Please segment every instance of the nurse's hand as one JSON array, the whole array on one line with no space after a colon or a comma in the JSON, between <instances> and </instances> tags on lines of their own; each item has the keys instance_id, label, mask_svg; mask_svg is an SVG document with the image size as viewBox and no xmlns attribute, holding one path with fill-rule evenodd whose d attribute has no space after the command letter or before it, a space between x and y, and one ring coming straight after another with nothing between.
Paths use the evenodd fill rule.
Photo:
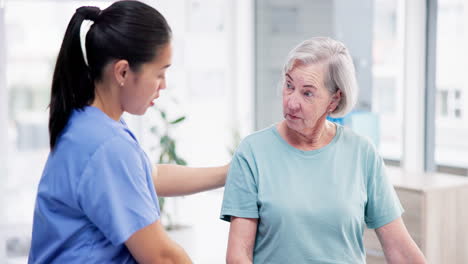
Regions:
<instances>
[{"instance_id":1,"label":"nurse's hand","mask_svg":"<svg viewBox=\"0 0 468 264\"><path fill-rule=\"evenodd\" d=\"M200 192L218 188L224 186L226 181L226 177L230 164L218 167L202 168L193 168L171 164L161 164L153 166L152 176L154 185L158 196L162 197L177 196L181 196Z\"/></svg>"},{"instance_id":2,"label":"nurse's hand","mask_svg":"<svg viewBox=\"0 0 468 264\"><path fill-rule=\"evenodd\" d=\"M156 263L179 264L191 264L192 262L186 252L182 248L169 238L159 220L135 232L125 243L130 252L138 263L150 264Z\"/></svg>"}]
</instances>

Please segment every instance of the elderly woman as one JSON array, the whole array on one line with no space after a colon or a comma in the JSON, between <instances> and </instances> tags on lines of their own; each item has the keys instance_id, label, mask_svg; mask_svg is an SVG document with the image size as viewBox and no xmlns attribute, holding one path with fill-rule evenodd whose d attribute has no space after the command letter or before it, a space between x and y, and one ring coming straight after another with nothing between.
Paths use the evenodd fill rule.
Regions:
<instances>
[{"instance_id":1,"label":"elderly woman","mask_svg":"<svg viewBox=\"0 0 468 264\"><path fill-rule=\"evenodd\" d=\"M363 234L365 226L376 230L387 259L391 263L425 263L424 257L408 233L401 218L403 210L395 193L385 174L384 163L371 142L347 128L328 121L326 116L339 117L346 115L353 107L356 101L358 89L351 57L343 44L328 38L315 38L305 41L291 51L284 69L284 81L282 91L284 120L245 138L238 147L230 167L225 189L221 218L230 222L230 229L227 256L227 263L335 263L365 263L365 249L363 243Z\"/></svg>"}]
</instances>

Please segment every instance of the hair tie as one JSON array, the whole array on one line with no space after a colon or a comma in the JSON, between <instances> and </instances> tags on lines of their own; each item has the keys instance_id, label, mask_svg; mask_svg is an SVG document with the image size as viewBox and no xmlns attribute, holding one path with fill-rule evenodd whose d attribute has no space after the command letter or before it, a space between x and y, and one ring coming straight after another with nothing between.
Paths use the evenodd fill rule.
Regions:
<instances>
[{"instance_id":1,"label":"hair tie","mask_svg":"<svg viewBox=\"0 0 468 264\"><path fill-rule=\"evenodd\" d=\"M83 55L84 61L87 67L89 67L87 56L86 48L85 44L87 33L89 32L90 28L94 23L94 21L86 19L84 20L83 20L81 25L80 28L80 42L81 48Z\"/></svg>"}]
</instances>

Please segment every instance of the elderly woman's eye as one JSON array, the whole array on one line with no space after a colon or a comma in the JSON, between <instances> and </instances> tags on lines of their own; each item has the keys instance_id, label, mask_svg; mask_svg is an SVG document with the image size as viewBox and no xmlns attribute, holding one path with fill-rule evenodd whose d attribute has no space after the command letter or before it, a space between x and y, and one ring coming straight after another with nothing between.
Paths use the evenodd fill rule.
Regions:
<instances>
[{"instance_id":1,"label":"elderly woman's eye","mask_svg":"<svg viewBox=\"0 0 468 264\"><path fill-rule=\"evenodd\" d=\"M286 83L286 88L289 89L293 89L293 88L292 84L288 83Z\"/></svg>"},{"instance_id":2,"label":"elderly woman's eye","mask_svg":"<svg viewBox=\"0 0 468 264\"><path fill-rule=\"evenodd\" d=\"M305 92L304 91L304 95L307 97L309 97L313 96L313 93L309 91Z\"/></svg>"}]
</instances>

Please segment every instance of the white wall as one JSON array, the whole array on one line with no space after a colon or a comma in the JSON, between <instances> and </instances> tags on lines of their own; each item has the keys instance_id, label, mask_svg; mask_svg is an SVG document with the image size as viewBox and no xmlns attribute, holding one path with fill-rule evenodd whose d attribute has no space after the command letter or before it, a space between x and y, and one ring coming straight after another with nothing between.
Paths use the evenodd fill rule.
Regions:
<instances>
[{"instance_id":1,"label":"white wall","mask_svg":"<svg viewBox=\"0 0 468 264\"><path fill-rule=\"evenodd\" d=\"M7 129L8 113L7 115L8 106L6 80L6 61L5 54L6 56L4 17L4 12L3 1L0 1L0 147L1 151L0 152L0 219L6 219L4 211L5 205L3 193L3 188L7 173L6 163L7 157ZM0 262L5 262L6 258L6 250L4 230L2 223L3 221L0 220Z\"/></svg>"}]
</instances>

